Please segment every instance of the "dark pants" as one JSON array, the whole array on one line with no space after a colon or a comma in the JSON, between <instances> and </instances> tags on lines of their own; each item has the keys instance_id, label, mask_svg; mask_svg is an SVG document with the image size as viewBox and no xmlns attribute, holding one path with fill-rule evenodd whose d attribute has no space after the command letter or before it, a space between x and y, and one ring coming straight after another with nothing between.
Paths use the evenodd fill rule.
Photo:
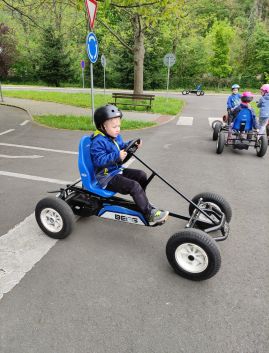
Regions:
<instances>
[{"instance_id":1,"label":"dark pants","mask_svg":"<svg viewBox=\"0 0 269 353\"><path fill-rule=\"evenodd\" d=\"M145 172L141 170L127 168L124 169L122 174L118 174L113 177L109 182L106 189L126 195L126 194L130 194L136 204L140 209L143 214L147 217L149 216L152 208L149 203L148 199L146 195L145 190L147 180L147 176Z\"/></svg>"}]
</instances>

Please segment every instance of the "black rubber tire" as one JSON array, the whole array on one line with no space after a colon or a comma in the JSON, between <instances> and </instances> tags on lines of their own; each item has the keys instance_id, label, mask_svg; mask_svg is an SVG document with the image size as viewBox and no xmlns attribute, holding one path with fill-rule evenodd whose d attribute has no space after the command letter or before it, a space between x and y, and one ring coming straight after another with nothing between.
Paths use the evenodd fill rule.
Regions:
<instances>
[{"instance_id":1,"label":"black rubber tire","mask_svg":"<svg viewBox=\"0 0 269 353\"><path fill-rule=\"evenodd\" d=\"M268 145L268 140L266 135L263 135L262 137L261 135L258 141L259 147L256 147L256 153L258 157L262 157L266 154Z\"/></svg>"},{"instance_id":2,"label":"black rubber tire","mask_svg":"<svg viewBox=\"0 0 269 353\"><path fill-rule=\"evenodd\" d=\"M213 130L213 134L212 138L214 142L215 141L218 139L218 135L221 130L222 126L222 123L219 121L217 121L214 126Z\"/></svg>"},{"instance_id":3,"label":"black rubber tire","mask_svg":"<svg viewBox=\"0 0 269 353\"><path fill-rule=\"evenodd\" d=\"M182 95L187 95L189 93L185 90L183 90L182 93Z\"/></svg>"},{"instance_id":4,"label":"black rubber tire","mask_svg":"<svg viewBox=\"0 0 269 353\"><path fill-rule=\"evenodd\" d=\"M221 256L215 240L213 239L207 234L201 230L189 228L181 231L177 233L170 237L167 243L166 248L166 255L169 263L176 273L181 276L190 280L197 281L206 280L212 277L219 271L221 264ZM204 257L208 262L205 268L200 271L195 272L195 259L191 253L192 248L195 257L195 249L201 249L205 252L206 256ZM176 252L180 246L184 246L186 243L186 249L190 249L190 255L186 255L186 262L183 258L177 259ZM193 271L188 270L188 269L181 267L185 265L190 267L193 266ZM181 261L181 264L178 262Z\"/></svg>"},{"instance_id":5,"label":"black rubber tire","mask_svg":"<svg viewBox=\"0 0 269 353\"><path fill-rule=\"evenodd\" d=\"M204 95L204 91L200 91L200 95L203 96Z\"/></svg>"},{"instance_id":6,"label":"black rubber tire","mask_svg":"<svg viewBox=\"0 0 269 353\"><path fill-rule=\"evenodd\" d=\"M198 96L200 96L201 95L201 91L197 91L196 94Z\"/></svg>"},{"instance_id":7,"label":"black rubber tire","mask_svg":"<svg viewBox=\"0 0 269 353\"><path fill-rule=\"evenodd\" d=\"M196 204L197 204L200 198L203 198L203 202L209 202L214 204L219 207L224 214L225 214L226 220L228 222L230 222L232 218L232 210L230 204L220 195L214 193L208 192L203 192L196 195L192 198L192 202ZM192 214L195 208L191 203L189 206L189 215L193 215Z\"/></svg>"},{"instance_id":8,"label":"black rubber tire","mask_svg":"<svg viewBox=\"0 0 269 353\"><path fill-rule=\"evenodd\" d=\"M225 144L225 136L223 132L220 132L218 135L216 148L216 152L217 154L221 154L223 151Z\"/></svg>"},{"instance_id":9,"label":"black rubber tire","mask_svg":"<svg viewBox=\"0 0 269 353\"><path fill-rule=\"evenodd\" d=\"M211 125L212 129L214 129L215 125L215 124L221 122L218 120L214 120Z\"/></svg>"},{"instance_id":10,"label":"black rubber tire","mask_svg":"<svg viewBox=\"0 0 269 353\"><path fill-rule=\"evenodd\" d=\"M40 200L36 206L35 210L35 214L36 220L39 226L44 233L50 237L56 239L63 239L67 237L72 231L75 223L75 218L71 208L66 202L59 198L51 197L47 197ZM51 212L56 211L59 219L62 224L61 228L59 230L51 231L48 224L47 226L42 219L41 214L45 209L50 209Z\"/></svg>"}]
</instances>

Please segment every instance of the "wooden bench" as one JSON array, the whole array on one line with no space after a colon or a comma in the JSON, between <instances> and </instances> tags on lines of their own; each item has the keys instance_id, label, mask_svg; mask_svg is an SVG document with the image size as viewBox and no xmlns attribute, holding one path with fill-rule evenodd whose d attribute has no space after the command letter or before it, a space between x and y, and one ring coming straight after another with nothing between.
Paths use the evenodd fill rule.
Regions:
<instances>
[{"instance_id":1,"label":"wooden bench","mask_svg":"<svg viewBox=\"0 0 269 353\"><path fill-rule=\"evenodd\" d=\"M147 107L147 110L151 109L152 105L152 101L155 99L155 95L143 94L122 93L121 93L112 93L112 99L114 99L114 102L108 104L120 105L139 106L143 106ZM129 102L122 102L122 100L129 100Z\"/></svg>"}]
</instances>

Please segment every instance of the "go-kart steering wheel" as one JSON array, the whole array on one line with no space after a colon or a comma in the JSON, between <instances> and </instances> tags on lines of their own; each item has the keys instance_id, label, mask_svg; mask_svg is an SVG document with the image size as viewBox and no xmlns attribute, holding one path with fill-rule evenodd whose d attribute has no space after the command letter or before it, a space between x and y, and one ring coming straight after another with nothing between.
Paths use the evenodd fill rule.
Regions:
<instances>
[{"instance_id":1,"label":"go-kart steering wheel","mask_svg":"<svg viewBox=\"0 0 269 353\"><path fill-rule=\"evenodd\" d=\"M125 158L122 162L122 164L126 163L136 151L138 148L138 146L137 146L140 142L141 141L140 138L137 138L131 141L130 142L125 149L125 152L127 152L127 156Z\"/></svg>"}]
</instances>

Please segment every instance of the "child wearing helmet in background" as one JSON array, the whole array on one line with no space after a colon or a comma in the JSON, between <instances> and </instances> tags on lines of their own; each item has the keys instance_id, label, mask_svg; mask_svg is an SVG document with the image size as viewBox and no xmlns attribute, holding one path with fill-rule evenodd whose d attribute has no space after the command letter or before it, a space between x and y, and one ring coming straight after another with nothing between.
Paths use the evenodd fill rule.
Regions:
<instances>
[{"instance_id":1,"label":"child wearing helmet in background","mask_svg":"<svg viewBox=\"0 0 269 353\"><path fill-rule=\"evenodd\" d=\"M146 195L145 190L147 183L147 176L145 172L141 170L126 168L122 168L122 161L126 158L127 154L125 150L128 144L124 142L120 134L120 129L122 113L115 105L106 105L95 110L94 117L94 121L97 129L92 136L92 141L90 153L94 168L94 172L97 180L101 187L111 191L118 192L125 195L130 194L137 205L148 221L150 225L155 225L163 223L168 217L169 212L156 209L150 204ZM141 142L136 146L141 147Z\"/></svg>"},{"instance_id":2,"label":"child wearing helmet in background","mask_svg":"<svg viewBox=\"0 0 269 353\"><path fill-rule=\"evenodd\" d=\"M232 109L233 109L240 104L240 100L241 96L239 93L238 94L240 86L237 84L233 84L231 88L232 88L232 94L228 97L227 102L227 109L229 120L228 119L229 123L230 123L232 119L231 113Z\"/></svg>"},{"instance_id":3,"label":"child wearing helmet in background","mask_svg":"<svg viewBox=\"0 0 269 353\"><path fill-rule=\"evenodd\" d=\"M259 113L259 132L260 134L264 134L265 132L266 126L268 122L269 118L269 84L265 84L260 87L262 97L260 99L257 104L257 107L260 108Z\"/></svg>"},{"instance_id":4,"label":"child wearing helmet in background","mask_svg":"<svg viewBox=\"0 0 269 353\"><path fill-rule=\"evenodd\" d=\"M231 110L231 122L229 127L229 131L228 138L231 138L233 126L233 122L238 114L242 109L249 109L250 113L251 113L252 125L254 129L257 129L258 125L256 119L255 113L253 109L250 104L250 103L253 99L254 96L253 95L250 91L245 91L247 92L243 92L240 99L241 100L240 104L235 107L232 109Z\"/></svg>"}]
</instances>

